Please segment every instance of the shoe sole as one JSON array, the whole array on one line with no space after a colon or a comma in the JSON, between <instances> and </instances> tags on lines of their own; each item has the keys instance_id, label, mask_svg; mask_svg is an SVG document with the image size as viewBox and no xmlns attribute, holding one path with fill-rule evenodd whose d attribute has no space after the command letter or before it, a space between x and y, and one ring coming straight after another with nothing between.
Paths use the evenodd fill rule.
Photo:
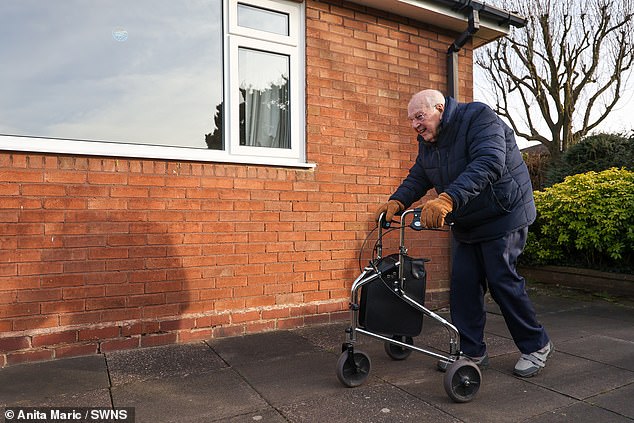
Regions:
<instances>
[{"instance_id":1,"label":"shoe sole","mask_svg":"<svg viewBox=\"0 0 634 423\"><path fill-rule=\"evenodd\" d=\"M522 373L518 371L515 370L514 369L513 374L519 377L526 378L530 378L535 376L539 374L542 369L543 368L539 367L534 371L529 372L525 373Z\"/></svg>"}]
</instances>

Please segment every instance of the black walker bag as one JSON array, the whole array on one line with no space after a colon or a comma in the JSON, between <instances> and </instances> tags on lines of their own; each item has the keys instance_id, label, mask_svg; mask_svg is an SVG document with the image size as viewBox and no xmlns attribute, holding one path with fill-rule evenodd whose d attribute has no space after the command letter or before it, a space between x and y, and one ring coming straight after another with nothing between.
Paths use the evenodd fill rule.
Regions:
<instances>
[{"instance_id":1,"label":"black walker bag","mask_svg":"<svg viewBox=\"0 0 634 423\"><path fill-rule=\"evenodd\" d=\"M425 263L429 259L413 259L405 254L403 263L399 265L399 254L392 254L380 259L377 268L381 276L363 286L361 292L359 315L359 325L367 330L383 334L414 337L421 333L423 321L423 313L405 302L394 289L397 285L399 280L399 266L404 265L404 278L403 291L411 298L420 304L424 305L426 286L426 276Z\"/></svg>"}]
</instances>

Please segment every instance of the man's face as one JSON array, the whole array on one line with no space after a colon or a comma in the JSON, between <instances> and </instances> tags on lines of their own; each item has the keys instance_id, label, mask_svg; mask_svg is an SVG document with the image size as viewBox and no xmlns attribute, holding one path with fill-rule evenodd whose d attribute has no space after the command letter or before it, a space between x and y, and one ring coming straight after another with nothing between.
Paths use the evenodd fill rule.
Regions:
<instances>
[{"instance_id":1,"label":"man's face","mask_svg":"<svg viewBox=\"0 0 634 423\"><path fill-rule=\"evenodd\" d=\"M410 121L413 129L427 142L435 142L438 134L444 105L442 104L438 104L433 107L421 106L415 103L410 103L408 107L408 118Z\"/></svg>"}]
</instances>

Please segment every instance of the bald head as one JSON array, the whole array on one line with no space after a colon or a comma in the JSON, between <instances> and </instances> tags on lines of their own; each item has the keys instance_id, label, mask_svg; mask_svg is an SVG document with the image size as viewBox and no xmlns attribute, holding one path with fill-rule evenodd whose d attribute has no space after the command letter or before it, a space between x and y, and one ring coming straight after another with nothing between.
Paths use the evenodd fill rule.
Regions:
<instances>
[{"instance_id":1,"label":"bald head","mask_svg":"<svg viewBox=\"0 0 634 423\"><path fill-rule=\"evenodd\" d=\"M444 105L445 101L445 97L441 92L437 90L427 89L428 90L423 90L413 95L410 101L408 108L413 108L421 110L434 108L438 104Z\"/></svg>"}]
</instances>

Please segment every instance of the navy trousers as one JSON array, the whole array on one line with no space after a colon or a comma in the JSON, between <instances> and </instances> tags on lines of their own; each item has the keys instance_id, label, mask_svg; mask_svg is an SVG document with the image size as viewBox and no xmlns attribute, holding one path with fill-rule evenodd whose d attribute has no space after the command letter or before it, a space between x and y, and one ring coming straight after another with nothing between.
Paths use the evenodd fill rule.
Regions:
<instances>
[{"instance_id":1,"label":"navy trousers","mask_svg":"<svg viewBox=\"0 0 634 423\"><path fill-rule=\"evenodd\" d=\"M525 281L516 271L516 260L525 247L528 229L524 228L497 239L473 244L463 243L452 237L452 267L450 301L452 323L458 328L461 339L461 349L464 354L473 357L479 357L485 354L484 330L486 319L484 296L488 288L494 301L498 304L515 343L522 353L529 354L546 346L549 341L546 331L537 320L534 308L525 289Z\"/></svg>"}]
</instances>

